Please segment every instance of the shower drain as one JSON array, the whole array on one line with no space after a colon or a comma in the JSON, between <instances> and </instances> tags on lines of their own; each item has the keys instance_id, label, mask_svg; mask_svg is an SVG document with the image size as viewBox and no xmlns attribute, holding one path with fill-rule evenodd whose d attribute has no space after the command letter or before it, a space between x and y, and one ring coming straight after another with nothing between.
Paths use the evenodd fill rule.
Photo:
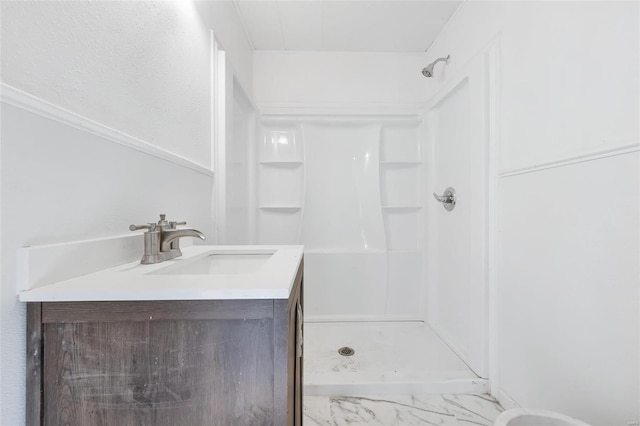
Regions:
<instances>
[{"instance_id":1,"label":"shower drain","mask_svg":"<svg viewBox=\"0 0 640 426\"><path fill-rule=\"evenodd\" d=\"M338 349L338 353L343 356L351 356L355 354L355 350L349 347L340 347L342 348Z\"/></svg>"}]
</instances>

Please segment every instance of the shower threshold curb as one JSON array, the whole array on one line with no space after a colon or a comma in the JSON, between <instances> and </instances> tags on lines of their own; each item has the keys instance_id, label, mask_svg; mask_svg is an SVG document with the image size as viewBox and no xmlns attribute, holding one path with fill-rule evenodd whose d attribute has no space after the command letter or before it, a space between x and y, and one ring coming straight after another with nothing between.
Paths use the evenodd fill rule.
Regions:
<instances>
[{"instance_id":1,"label":"shower threshold curb","mask_svg":"<svg viewBox=\"0 0 640 426\"><path fill-rule=\"evenodd\" d=\"M489 389L488 379L477 378L475 379L462 379L435 381L422 383L410 382L384 383L359 383L337 384L317 384L309 383L305 384L303 389L304 395L310 396L351 395L386 395L421 394L481 394L488 393Z\"/></svg>"}]
</instances>

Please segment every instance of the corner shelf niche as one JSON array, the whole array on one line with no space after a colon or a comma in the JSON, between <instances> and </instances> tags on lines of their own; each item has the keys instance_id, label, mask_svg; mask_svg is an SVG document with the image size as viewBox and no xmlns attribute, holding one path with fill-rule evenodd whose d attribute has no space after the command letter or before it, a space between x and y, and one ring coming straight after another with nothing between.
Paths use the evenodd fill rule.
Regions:
<instances>
[{"instance_id":1,"label":"corner shelf niche","mask_svg":"<svg viewBox=\"0 0 640 426\"><path fill-rule=\"evenodd\" d=\"M418 312L421 306L416 302L420 297L419 291L423 265L422 234L423 224L422 175L422 156L420 140L420 123L414 122L392 124L382 128L381 134L379 171L382 211L387 246L388 276L388 301L385 309L387 314L394 315L404 314L408 311Z\"/></svg>"},{"instance_id":2,"label":"corner shelf niche","mask_svg":"<svg viewBox=\"0 0 640 426\"><path fill-rule=\"evenodd\" d=\"M420 124L415 122L404 123L385 126L381 131L379 172L382 209L388 251L399 256L398 261L405 256L413 256L421 251L420 237L422 226L422 199L421 194L422 162L420 138Z\"/></svg>"},{"instance_id":3,"label":"corner shelf niche","mask_svg":"<svg viewBox=\"0 0 640 426\"><path fill-rule=\"evenodd\" d=\"M283 206L302 206L304 173L303 172L302 163L269 163L260 165L257 172L258 186L258 205L267 207L274 206L278 207Z\"/></svg>"},{"instance_id":4,"label":"corner shelf niche","mask_svg":"<svg viewBox=\"0 0 640 426\"><path fill-rule=\"evenodd\" d=\"M390 125L382 127L381 134L380 157L381 163L420 163L421 153L419 140L420 122Z\"/></svg>"},{"instance_id":5,"label":"corner shelf niche","mask_svg":"<svg viewBox=\"0 0 640 426\"><path fill-rule=\"evenodd\" d=\"M259 244L294 244L299 242L300 229L301 225L301 208L297 207L286 207L259 207L257 218L257 235Z\"/></svg>"},{"instance_id":6,"label":"corner shelf niche","mask_svg":"<svg viewBox=\"0 0 640 426\"><path fill-rule=\"evenodd\" d=\"M383 206L417 206L421 204L419 201L419 184L420 174L419 162L408 166L404 164L400 166L396 165L384 167L380 167L380 189Z\"/></svg>"},{"instance_id":7,"label":"corner shelf niche","mask_svg":"<svg viewBox=\"0 0 640 426\"><path fill-rule=\"evenodd\" d=\"M420 233L418 232L421 227L420 208L400 208L398 209L384 209L383 214L387 243L387 247L389 251L403 250L420 250Z\"/></svg>"},{"instance_id":8,"label":"corner shelf niche","mask_svg":"<svg viewBox=\"0 0 640 426\"><path fill-rule=\"evenodd\" d=\"M256 219L258 244L291 244L298 243L300 239L302 220L302 209L304 190L304 180L303 153L300 127L294 123L282 122L263 122L262 135L258 148L258 156L256 176L257 182L257 215Z\"/></svg>"}]
</instances>

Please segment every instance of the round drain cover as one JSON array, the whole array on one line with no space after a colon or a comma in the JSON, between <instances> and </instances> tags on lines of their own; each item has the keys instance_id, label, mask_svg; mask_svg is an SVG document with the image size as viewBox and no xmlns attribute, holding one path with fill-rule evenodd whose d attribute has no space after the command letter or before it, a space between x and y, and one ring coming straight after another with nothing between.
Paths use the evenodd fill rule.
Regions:
<instances>
[{"instance_id":1,"label":"round drain cover","mask_svg":"<svg viewBox=\"0 0 640 426\"><path fill-rule=\"evenodd\" d=\"M355 354L355 350L349 347L340 347L342 348L338 349L338 353L343 356L351 356Z\"/></svg>"}]
</instances>

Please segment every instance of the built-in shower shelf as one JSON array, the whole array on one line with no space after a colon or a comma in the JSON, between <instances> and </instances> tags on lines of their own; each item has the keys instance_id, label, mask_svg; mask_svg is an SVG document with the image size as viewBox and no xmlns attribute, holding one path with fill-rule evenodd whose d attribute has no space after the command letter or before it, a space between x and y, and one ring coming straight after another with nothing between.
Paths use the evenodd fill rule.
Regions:
<instances>
[{"instance_id":1,"label":"built-in shower shelf","mask_svg":"<svg viewBox=\"0 0 640 426\"><path fill-rule=\"evenodd\" d=\"M382 207L383 209L394 210L418 210L422 208L422 206L414 205L383 205Z\"/></svg>"},{"instance_id":2,"label":"built-in shower shelf","mask_svg":"<svg viewBox=\"0 0 640 426\"><path fill-rule=\"evenodd\" d=\"M259 209L264 210L299 210L303 207L299 206L294 206L288 205L290 206L280 205L273 205L271 206L258 206Z\"/></svg>"},{"instance_id":3,"label":"built-in shower shelf","mask_svg":"<svg viewBox=\"0 0 640 426\"><path fill-rule=\"evenodd\" d=\"M259 161L258 164L268 166L275 166L273 167L282 166L290 167L302 165L303 163L304 162L295 160L295 161L291 160L293 161Z\"/></svg>"}]
</instances>

